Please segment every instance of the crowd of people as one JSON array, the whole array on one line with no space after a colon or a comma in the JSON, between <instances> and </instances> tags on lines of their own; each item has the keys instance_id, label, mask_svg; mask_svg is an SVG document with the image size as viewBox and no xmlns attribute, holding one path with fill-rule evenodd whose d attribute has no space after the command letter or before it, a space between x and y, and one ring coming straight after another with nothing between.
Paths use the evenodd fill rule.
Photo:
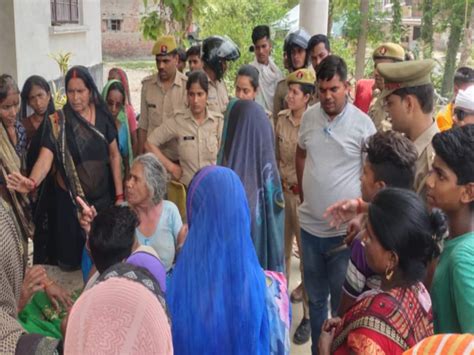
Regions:
<instances>
[{"instance_id":1,"label":"crowd of people","mask_svg":"<svg viewBox=\"0 0 474 355\"><path fill-rule=\"evenodd\" d=\"M118 67L109 71L106 84L95 82L87 68L79 65L68 69L64 86L67 102L56 108L48 81L36 74L27 79L21 91L10 74L0 75L0 227L2 242L0 246L0 354L289 354L291 321L299 323L291 340L297 345L311 341L312 354L403 354L432 349L470 353L474 346L474 246L474 69L465 66L455 71L453 100L437 114L431 75L435 62L408 58L402 45L384 42L373 51L374 79L361 79L352 89L346 62L331 50L329 39L320 33L311 37L303 28L287 34L284 44L285 77L271 57L272 41L268 25L254 27L251 39L255 60L238 69L233 96L223 80L229 63L240 58L240 49L227 37L211 36L184 52L171 35L159 37L152 49L158 72L143 79L139 113L133 107L126 73ZM47 275L44 264L57 265L64 271L83 270L84 289L70 294ZM289 291L291 257L298 255L302 284ZM290 302L303 304L303 319L292 318ZM33 240L33 266L28 266L28 240Z\"/></svg>"}]
</instances>

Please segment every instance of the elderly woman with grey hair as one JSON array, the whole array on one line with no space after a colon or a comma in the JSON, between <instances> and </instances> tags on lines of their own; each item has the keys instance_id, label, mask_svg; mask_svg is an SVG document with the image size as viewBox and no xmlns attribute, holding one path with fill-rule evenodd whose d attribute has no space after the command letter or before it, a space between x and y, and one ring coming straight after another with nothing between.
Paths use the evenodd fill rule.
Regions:
<instances>
[{"instance_id":1,"label":"elderly woman with grey hair","mask_svg":"<svg viewBox=\"0 0 474 355\"><path fill-rule=\"evenodd\" d=\"M163 166L153 154L147 153L136 158L133 162L128 179L125 185L126 189L127 205L136 212L140 222L135 231L136 241L133 249L143 246L148 246L154 249L164 266L168 274L174 263L178 251L184 242L187 232L187 226L183 224L178 209L175 204L164 199L167 183L167 174ZM78 197L77 202L82 206L80 224L88 236L92 222L97 214L93 206L89 206ZM89 276L88 285L92 285L99 274L94 269Z\"/></svg>"},{"instance_id":2,"label":"elderly woman with grey hair","mask_svg":"<svg viewBox=\"0 0 474 355\"><path fill-rule=\"evenodd\" d=\"M140 223L136 230L137 241L139 245L151 246L156 252L160 258L168 273L174 262L179 247L183 244L186 234L186 228L183 224L177 207L170 201L164 200L167 184L167 174L163 166L153 154L147 153L136 158L133 163L130 172L130 176L126 183L126 195L128 204L138 215Z\"/></svg>"}]
</instances>

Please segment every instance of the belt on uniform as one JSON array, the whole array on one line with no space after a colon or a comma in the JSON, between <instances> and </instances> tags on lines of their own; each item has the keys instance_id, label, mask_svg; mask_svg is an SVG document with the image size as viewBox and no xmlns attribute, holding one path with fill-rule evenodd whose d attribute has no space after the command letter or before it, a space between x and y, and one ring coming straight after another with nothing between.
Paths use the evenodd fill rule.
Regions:
<instances>
[{"instance_id":1,"label":"belt on uniform","mask_svg":"<svg viewBox=\"0 0 474 355\"><path fill-rule=\"evenodd\" d=\"M299 195L300 193L300 189L298 184L290 184L283 180L282 181L282 186L284 190L292 193L296 195Z\"/></svg>"}]
</instances>

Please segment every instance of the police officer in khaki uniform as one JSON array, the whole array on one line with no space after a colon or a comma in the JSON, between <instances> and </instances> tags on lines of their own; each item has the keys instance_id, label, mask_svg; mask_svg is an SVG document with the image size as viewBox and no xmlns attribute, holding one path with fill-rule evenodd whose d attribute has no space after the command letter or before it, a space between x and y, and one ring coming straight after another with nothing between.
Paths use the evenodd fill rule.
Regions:
<instances>
[{"instance_id":1,"label":"police officer in khaki uniform","mask_svg":"<svg viewBox=\"0 0 474 355\"><path fill-rule=\"evenodd\" d=\"M381 63L391 63L404 61L405 55L404 49L399 44L389 43L384 43L375 49L373 53L374 71L375 84L372 96L372 100L369 109L368 114L373 121L377 131L386 131L391 129L390 118L384 107L384 101L381 97L381 93L384 87L384 80L377 70L377 65Z\"/></svg>"},{"instance_id":2,"label":"police officer in khaki uniform","mask_svg":"<svg viewBox=\"0 0 474 355\"><path fill-rule=\"evenodd\" d=\"M208 106L211 111L224 113L229 102L229 96L223 77L227 69L227 62L236 60L241 56L238 48L233 41L226 37L216 36L212 36L205 39L202 44L202 59L204 66L203 68L208 77L209 85Z\"/></svg>"},{"instance_id":3,"label":"police officer in khaki uniform","mask_svg":"<svg viewBox=\"0 0 474 355\"><path fill-rule=\"evenodd\" d=\"M153 48L152 52L156 57L156 62L158 73L147 77L142 81L141 102L141 110L139 122L138 140L139 146L139 154L143 153L146 140L153 130L175 114L176 110L182 110L185 108L186 96L186 84L187 76L177 70L178 59L177 46L174 37L170 36L163 36L158 39ZM170 142L161 147L163 152L168 158L176 161L178 156L176 142Z\"/></svg>"},{"instance_id":4,"label":"police officer in khaki uniform","mask_svg":"<svg viewBox=\"0 0 474 355\"><path fill-rule=\"evenodd\" d=\"M289 71L292 72L298 69L307 68L309 57L307 51L308 44L310 37L306 31L302 29L298 29L297 31L291 32L286 36L284 44L284 49L288 63ZM288 90L288 86L286 78L284 78L278 82L275 92L273 106L273 118L276 120L280 111L287 108L287 105L285 100Z\"/></svg>"},{"instance_id":5,"label":"police officer in khaki uniform","mask_svg":"<svg viewBox=\"0 0 474 355\"><path fill-rule=\"evenodd\" d=\"M295 159L299 128L303 114L308 106L315 89L315 76L313 71L309 69L298 69L287 76L288 91L287 98L288 109L280 111L277 121L276 130L276 141L277 159L284 192L285 204L285 259L287 279L289 282L292 250L294 236L296 236L297 243L300 250L300 257L302 258L300 230L298 214L297 210L300 203L299 192L299 188L297 180L295 164ZM302 344L308 341L311 333L311 328L309 317L308 297L304 289L304 284L302 282L294 292L300 288L302 295L304 313L303 318L294 335L293 341L297 344ZM300 259L300 267L301 277L303 281L303 263Z\"/></svg>"},{"instance_id":6,"label":"police officer in khaki uniform","mask_svg":"<svg viewBox=\"0 0 474 355\"><path fill-rule=\"evenodd\" d=\"M196 172L206 166L216 164L217 155L220 144L223 124L223 116L219 113L208 110L206 106L207 102L209 85L206 74L200 70L190 73L186 86L187 90L188 109L177 111L172 119L167 120L151 133L145 146L147 150L155 154L173 178L187 186ZM175 163L166 157L159 147L172 140L178 140L178 153L179 163Z\"/></svg>"},{"instance_id":7,"label":"police officer in khaki uniform","mask_svg":"<svg viewBox=\"0 0 474 355\"><path fill-rule=\"evenodd\" d=\"M384 89L380 97L385 100L385 107L392 120L392 129L403 133L415 144L418 154L415 177L414 190L425 199L425 182L432 165L435 153L431 145L432 138L439 130L433 117L434 95L434 90L431 80L431 72L435 64L433 60L428 59L395 63L379 63L376 68L384 80Z\"/></svg>"}]
</instances>

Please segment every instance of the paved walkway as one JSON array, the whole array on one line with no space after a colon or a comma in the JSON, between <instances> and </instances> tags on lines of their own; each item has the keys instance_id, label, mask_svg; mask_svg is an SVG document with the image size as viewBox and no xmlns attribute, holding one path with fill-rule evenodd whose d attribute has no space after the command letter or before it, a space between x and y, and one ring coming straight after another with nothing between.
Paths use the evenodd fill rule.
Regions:
<instances>
[{"instance_id":1,"label":"paved walkway","mask_svg":"<svg viewBox=\"0 0 474 355\"><path fill-rule=\"evenodd\" d=\"M290 336L291 345L290 350L290 355L311 355L311 339L305 344L301 345L297 345L292 342L293 335L303 316L303 307L301 302L297 304L292 304L292 322ZM291 293L296 286L300 283L301 279L301 275L299 269L299 260L293 254L291 265L291 272L289 292Z\"/></svg>"}]
</instances>

